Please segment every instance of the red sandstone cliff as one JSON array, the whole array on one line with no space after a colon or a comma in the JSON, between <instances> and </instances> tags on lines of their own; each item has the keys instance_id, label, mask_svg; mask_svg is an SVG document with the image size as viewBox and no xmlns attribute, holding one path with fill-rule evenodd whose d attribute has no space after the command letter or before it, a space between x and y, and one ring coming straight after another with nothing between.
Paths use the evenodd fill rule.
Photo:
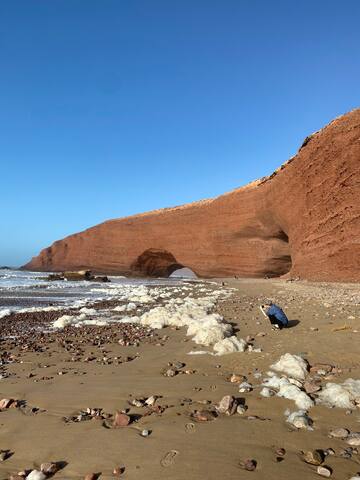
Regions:
<instances>
[{"instance_id":1,"label":"red sandstone cliff","mask_svg":"<svg viewBox=\"0 0 360 480\"><path fill-rule=\"evenodd\" d=\"M28 269L53 271L71 269L89 268L106 272L140 272L157 275L169 273L180 265L188 266L201 276L273 276L290 272L290 275L313 280L360 281L360 108L336 119L320 131L307 138L297 155L270 176L216 198L178 207L151 212L121 219L111 220L56 242L50 247L45 249L24 267Z\"/></svg>"}]
</instances>

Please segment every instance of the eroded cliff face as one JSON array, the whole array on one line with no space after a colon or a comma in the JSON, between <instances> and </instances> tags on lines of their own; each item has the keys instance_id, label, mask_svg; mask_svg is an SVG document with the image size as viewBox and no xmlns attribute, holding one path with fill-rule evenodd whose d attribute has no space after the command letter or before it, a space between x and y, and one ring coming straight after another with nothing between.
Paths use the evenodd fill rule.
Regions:
<instances>
[{"instance_id":1,"label":"eroded cliff face","mask_svg":"<svg viewBox=\"0 0 360 480\"><path fill-rule=\"evenodd\" d=\"M189 267L200 276L246 276L253 277L276 276L286 274L312 280L343 281L360 281L360 108L334 120L323 129L309 137L296 155L270 176L216 198L170 209L166 209L109 221L56 242L30 261L24 268L35 270L55 271L86 268L107 272L168 275L176 265Z\"/></svg>"}]
</instances>

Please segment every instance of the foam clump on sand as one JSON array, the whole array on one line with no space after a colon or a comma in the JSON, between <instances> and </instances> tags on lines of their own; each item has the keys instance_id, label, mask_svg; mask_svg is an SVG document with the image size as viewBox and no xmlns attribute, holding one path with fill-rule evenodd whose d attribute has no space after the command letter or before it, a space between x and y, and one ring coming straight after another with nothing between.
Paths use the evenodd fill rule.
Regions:
<instances>
[{"instance_id":1,"label":"foam clump on sand","mask_svg":"<svg viewBox=\"0 0 360 480\"><path fill-rule=\"evenodd\" d=\"M235 336L230 336L232 337L226 338L216 343L213 347L213 348L217 355L221 355L228 354L236 352L244 352L247 348L247 343L244 339L239 339Z\"/></svg>"},{"instance_id":2,"label":"foam clump on sand","mask_svg":"<svg viewBox=\"0 0 360 480\"><path fill-rule=\"evenodd\" d=\"M5 318L5 317L10 315L12 314L12 310L8 309L5 309L0 311L0 319Z\"/></svg>"},{"instance_id":3,"label":"foam clump on sand","mask_svg":"<svg viewBox=\"0 0 360 480\"><path fill-rule=\"evenodd\" d=\"M303 391L297 386L291 383L288 378L284 377L279 377L273 374L270 378L264 379L263 386L273 390L277 391L276 396L281 397L294 401L297 407L302 410L307 410L313 406L314 406L314 403L310 397Z\"/></svg>"},{"instance_id":4,"label":"foam clump on sand","mask_svg":"<svg viewBox=\"0 0 360 480\"><path fill-rule=\"evenodd\" d=\"M118 306L113 309L113 311L118 312L126 312L136 310L137 308L136 304L132 302L129 303L125 305Z\"/></svg>"},{"instance_id":5,"label":"foam clump on sand","mask_svg":"<svg viewBox=\"0 0 360 480\"><path fill-rule=\"evenodd\" d=\"M360 380L348 379L341 384L329 382L317 392L315 402L310 397L303 389L303 383L307 372L308 364L300 357L287 353L281 357L279 361L270 367L272 369L284 374L280 377L273 372L268 372L268 378L264 379L262 386L271 391L273 391L277 396L286 398L295 402L296 406L300 409L305 411L313 407L315 403L319 405L323 405L332 408L353 409L360 406ZM270 395L264 395L260 392L264 396L272 396Z\"/></svg>"},{"instance_id":6,"label":"foam clump on sand","mask_svg":"<svg viewBox=\"0 0 360 480\"><path fill-rule=\"evenodd\" d=\"M318 394L317 403L322 404L329 407L335 407L348 409L352 409L360 405L360 380L355 380L350 378L350 379L345 380L342 384L328 383L325 386Z\"/></svg>"},{"instance_id":7,"label":"foam clump on sand","mask_svg":"<svg viewBox=\"0 0 360 480\"><path fill-rule=\"evenodd\" d=\"M220 290L209 291L209 295L196 298L192 296L196 291L196 287L191 288L185 285L149 288L143 285L137 286L110 286L107 292L120 301L127 301L126 305L118 306L109 311L110 315L104 316L98 311L85 307L81 308L78 315L64 315L52 323L53 327L59 329L72 325L77 327L83 325L105 325L109 323L135 323L155 329L161 329L165 327L187 327L187 334L196 344L208 347L213 346L216 356L234 352L243 352L247 347L247 343L233 335L233 329L231 325L225 322L222 316L212 311L219 297L229 295L228 291ZM140 304L150 304L159 299L163 299L163 304L154 306L148 311L138 316L117 317L115 313L126 313L137 309ZM189 290L194 290L189 294L184 292ZM177 298L171 298L175 293ZM91 319L86 316L96 316Z\"/></svg>"},{"instance_id":8,"label":"foam clump on sand","mask_svg":"<svg viewBox=\"0 0 360 480\"><path fill-rule=\"evenodd\" d=\"M89 326L105 326L109 324L109 320L105 318L99 318L91 319L87 318L87 313L82 313L79 315L64 315L59 318L53 322L53 328L58 329L62 329L68 326L72 326L79 327L88 325Z\"/></svg>"},{"instance_id":9,"label":"foam clump on sand","mask_svg":"<svg viewBox=\"0 0 360 480\"><path fill-rule=\"evenodd\" d=\"M275 371L286 375L289 377L300 380L304 380L307 374L308 368L308 363L304 359L297 355L293 355L288 352L280 357L279 361L269 367Z\"/></svg>"},{"instance_id":10,"label":"foam clump on sand","mask_svg":"<svg viewBox=\"0 0 360 480\"><path fill-rule=\"evenodd\" d=\"M188 327L187 332L187 336L191 336L193 341L198 345L209 346L216 344L233 333L231 325L224 322L222 317L216 313L209 313L215 303L215 298L197 298L185 297L180 303L174 299L170 299L166 306L158 306L143 314L140 318L140 324L156 329L160 329L167 326L180 327Z\"/></svg>"},{"instance_id":11,"label":"foam clump on sand","mask_svg":"<svg viewBox=\"0 0 360 480\"><path fill-rule=\"evenodd\" d=\"M295 427L299 429L313 430L312 426L313 422L312 420L307 414L305 410L300 410L298 411L292 412L286 411L285 414L287 417L286 421L291 424Z\"/></svg>"},{"instance_id":12,"label":"foam clump on sand","mask_svg":"<svg viewBox=\"0 0 360 480\"><path fill-rule=\"evenodd\" d=\"M155 329L159 329L166 326L183 327L187 327L187 336L191 336L193 341L198 345L207 346L213 346L216 355L223 355L229 353L245 351L247 345L245 341L234 336L232 326L224 321L222 316L216 313L210 313L216 302L216 297L223 293L222 291L215 291L211 296L198 298L186 297L179 302L179 299L170 299L166 306L156 307L140 316L140 323Z\"/></svg>"},{"instance_id":13,"label":"foam clump on sand","mask_svg":"<svg viewBox=\"0 0 360 480\"><path fill-rule=\"evenodd\" d=\"M238 339L235 335L224 339L217 342L213 345L213 349L215 353L208 351L200 350L202 351L191 351L187 354L192 355L199 355L206 354L220 356L237 352L244 352L248 346L246 341L242 339Z\"/></svg>"}]
</instances>

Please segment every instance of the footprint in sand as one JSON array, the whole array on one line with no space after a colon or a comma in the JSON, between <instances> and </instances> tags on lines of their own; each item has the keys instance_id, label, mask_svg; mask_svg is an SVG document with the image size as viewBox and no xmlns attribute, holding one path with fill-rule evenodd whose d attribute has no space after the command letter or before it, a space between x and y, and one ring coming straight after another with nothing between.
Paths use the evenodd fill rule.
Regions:
<instances>
[{"instance_id":1,"label":"footprint in sand","mask_svg":"<svg viewBox=\"0 0 360 480\"><path fill-rule=\"evenodd\" d=\"M210 385L209 389L212 391L215 391L217 389L217 385Z\"/></svg>"},{"instance_id":2,"label":"footprint in sand","mask_svg":"<svg viewBox=\"0 0 360 480\"><path fill-rule=\"evenodd\" d=\"M164 457L162 458L160 462L161 466L166 467L168 467L174 464L175 463L175 459L179 452L175 450L170 450L170 451L166 453Z\"/></svg>"},{"instance_id":3,"label":"footprint in sand","mask_svg":"<svg viewBox=\"0 0 360 480\"><path fill-rule=\"evenodd\" d=\"M196 427L194 423L188 423L185 425L185 429L186 433L195 433Z\"/></svg>"}]
</instances>

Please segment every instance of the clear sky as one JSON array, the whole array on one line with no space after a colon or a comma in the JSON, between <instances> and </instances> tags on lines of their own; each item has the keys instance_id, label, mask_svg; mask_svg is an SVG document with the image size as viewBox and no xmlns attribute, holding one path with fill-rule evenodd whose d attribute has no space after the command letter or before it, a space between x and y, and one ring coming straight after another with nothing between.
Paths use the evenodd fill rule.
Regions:
<instances>
[{"instance_id":1,"label":"clear sky","mask_svg":"<svg viewBox=\"0 0 360 480\"><path fill-rule=\"evenodd\" d=\"M304 137L335 117L360 105L360 0L354 0L134 0L0 0L0 264L21 265L55 240L106 220L152 209L171 206L217 195L270 173L295 153Z\"/></svg>"}]
</instances>

